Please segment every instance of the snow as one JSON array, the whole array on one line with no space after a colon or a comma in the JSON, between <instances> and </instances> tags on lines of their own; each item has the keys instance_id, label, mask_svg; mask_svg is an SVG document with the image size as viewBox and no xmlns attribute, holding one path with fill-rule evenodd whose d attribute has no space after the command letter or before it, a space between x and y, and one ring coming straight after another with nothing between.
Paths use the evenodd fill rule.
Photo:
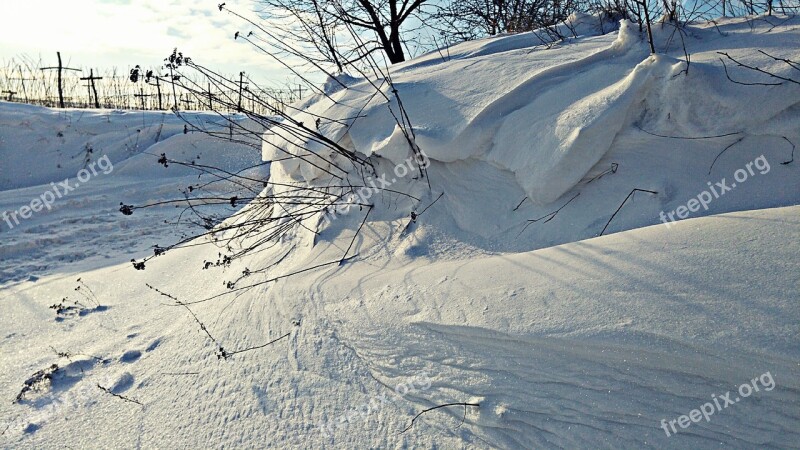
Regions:
<instances>
[{"instance_id":1,"label":"snow","mask_svg":"<svg viewBox=\"0 0 800 450\"><path fill-rule=\"evenodd\" d=\"M158 164L159 154L296 184L327 186L333 166L319 165L322 146L297 139L291 146L273 134L263 148L187 132L181 119L153 112L60 111L0 102L0 213L17 211L67 177L74 184L81 170L106 155L114 165L11 229L0 221L0 365L0 447L7 448L210 448L617 448L794 447L800 438L800 347L797 342L800 233L800 179L790 143L800 144L800 90L795 86L744 86L727 82L717 51L781 72L787 70L755 51L761 47L781 57L800 58L798 19L779 18L778 25L734 19L690 26L686 42L693 59L688 71L675 37L663 53L651 57L635 26L623 21L615 32L601 35L591 17L575 17L577 36L549 46L532 34L510 35L461 44L392 67L391 76L414 127L417 145L429 158L426 181L396 171L411 155L408 142L389 111L400 112L386 82L381 97L364 78L340 77L347 90L329 79L327 94L305 100L294 118L310 127L318 114L336 120L319 124L324 135L371 160L376 174L413 198L382 191L366 200L375 205L361 233L355 236L366 210L356 207L318 223L318 235L300 226L275 245L221 267L203 268L225 250L210 243L169 251L136 271L129 263L198 229L175 221L182 211L169 205L120 215L119 203L139 205L182 196L181 191L212 178L185 166ZM769 372L776 383L668 437L660 426ZM723 179L730 186L739 173L747 178L667 227L659 213L677 213ZM242 350L289 335L267 347L217 359L215 346L190 313L146 285L188 302L220 296L191 306L192 312L226 351ZM51 306L66 297L74 301L90 290L101 306L57 321ZM12 404L26 380L55 363L61 367L45 387ZM263 281L340 258L355 235L352 260L267 283ZM221 117L193 112L186 120L224 134ZM223 286L244 272L281 262L244 280L254 288L233 292ZM216 187L225 197L237 193L237 185L222 183ZM452 406L416 415L440 404L467 402L479 407ZM668 29L655 31L662 50L671 36ZM222 218L242 207L214 206ZM284 159L288 152L315 163ZM362 182L355 169L347 181Z\"/></svg>"},{"instance_id":2,"label":"snow","mask_svg":"<svg viewBox=\"0 0 800 450\"><path fill-rule=\"evenodd\" d=\"M786 136L794 141L800 136L793 122L800 86L789 84L761 89L727 83L716 53L737 45L735 39L722 37L711 25L692 28L688 44L693 52L688 77L680 74L686 67L680 49L650 58L632 23L623 21L617 34L585 37L558 48L517 48L518 35L459 45L449 50L449 60L436 53L409 62L395 70L392 77L414 126L417 144L431 160L446 163L458 161L485 162L514 174L521 189L537 205L546 205L566 195L622 140L620 134L629 131L634 124L654 133L681 136L706 136L710 130L724 130L724 134L742 131L750 135ZM385 82L382 87L391 103L374 94L372 85L364 81L308 105L309 114L297 114L299 122L314 123L312 113L341 121L323 124L320 129L335 140L351 143L354 149L365 156L378 155L398 165L409 156L408 145L393 117L402 115ZM327 172L295 159L278 163L277 175L286 174L285 180L326 180ZM263 148L265 161L315 148L313 141L289 139L295 145L286 145L283 137L276 136ZM749 45L758 46L784 37L774 31L768 36L758 32L746 36ZM720 26L722 34L742 27L740 23ZM362 118L350 118L366 103ZM474 47L493 49L489 54Z\"/></svg>"},{"instance_id":3,"label":"snow","mask_svg":"<svg viewBox=\"0 0 800 450\"><path fill-rule=\"evenodd\" d=\"M148 225L177 218L180 213L171 204L152 210L159 212L145 217L124 217L119 214L120 202L141 204L182 197L180 191L200 181L196 170L188 167L172 166L167 170L156 161L162 152L172 159L216 166L230 171L254 167L251 174L266 173L258 157L249 147L214 139L196 132L183 134L184 122L171 114L73 110L63 112L19 104L1 103L0 157L3 166L0 175L0 211L10 214L53 189L62 194L50 207L34 214L28 219L0 218L0 282L16 281L56 270L78 273L87 268L122 262L160 242L164 245L194 229L186 226L166 227L159 231ZM214 114L194 113L188 118L191 123L211 129L222 120ZM95 169L85 184L78 181L77 175L93 163ZM72 190L59 186L66 179ZM231 186L220 186L220 192L229 190ZM80 268L72 269L77 262L81 262Z\"/></svg>"}]
</instances>

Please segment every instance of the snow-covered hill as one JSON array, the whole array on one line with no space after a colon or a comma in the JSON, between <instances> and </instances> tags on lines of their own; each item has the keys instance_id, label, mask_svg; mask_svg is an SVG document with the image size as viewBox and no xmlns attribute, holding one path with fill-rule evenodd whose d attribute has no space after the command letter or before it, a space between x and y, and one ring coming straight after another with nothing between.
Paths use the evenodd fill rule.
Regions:
<instances>
[{"instance_id":1,"label":"snow-covered hill","mask_svg":"<svg viewBox=\"0 0 800 450\"><path fill-rule=\"evenodd\" d=\"M800 85L748 86L728 82L718 52L727 52L769 71L789 76L796 71L755 51L766 48L778 57L799 59L797 18L776 29L764 21L752 31L746 21L738 20L689 27L685 42L692 55L687 75L680 41L665 28L657 33L670 51L652 57L631 23L622 22L621 32L569 40L554 47L545 46L531 33L465 43L449 50L446 57L436 52L392 70L393 83L410 118L418 146L431 161L430 185L408 181L414 174L399 178L396 168L412 155L395 117L402 115L387 83L381 87L391 102L376 94L371 82L350 82L349 89L307 101L307 114L297 114L296 119L311 124L316 116L328 117L319 128L331 139L346 143L361 154L379 156L389 181L423 200L400 203L396 217L407 217L443 193L443 199L419 227L483 251L523 251L598 236L611 215L634 188L658 193L640 193L615 218L607 233L679 219L662 217L707 190L713 199L685 216L695 217L745 209L793 205L800 199L800 180L794 166L781 165L793 157L793 145L800 144ZM273 164L273 177L282 181L303 180L322 186L331 183L323 163L295 159ZM315 142L294 140L298 146L286 145L279 135L264 147L265 160L276 160L288 153L303 155ZM744 81L764 81L749 71L731 68L732 75ZM568 203L550 222L526 223L526 219L542 218ZM733 175L742 168L747 174L737 183ZM747 169L759 157L760 171ZM362 118L350 120L359 106ZM725 185L728 191L715 185L724 179Z\"/></svg>"},{"instance_id":2,"label":"snow-covered hill","mask_svg":"<svg viewBox=\"0 0 800 450\"><path fill-rule=\"evenodd\" d=\"M780 74L792 70L756 51L799 60L800 20L784 17L689 26L685 41L693 59L686 75L678 36L657 32L663 53L651 58L637 31L624 22L619 31L602 35L583 17L582 36L545 47L530 33L466 43L392 67L392 79L415 130L416 142L429 159L426 180L408 168L409 145L391 115L399 105L385 84L388 103L364 80L346 79L348 87L306 100L296 119L309 124L324 115L319 131L368 159L391 188L368 198L374 209L357 208L320 220L316 231L299 226L277 243L222 267L205 267L225 250L203 239L148 261L144 271L129 264L191 231L171 205L120 215L119 204L157 203L213 178L183 166L158 164L159 154L264 177L268 160L271 182L327 186L329 167L282 157L296 148L276 140L262 150L184 130L181 119L154 113L55 111L0 102L0 213L16 214L69 177L70 193L13 225L0 221L0 400L0 448L586 448L711 448L792 448L800 439L799 289L800 278L800 172L791 145L800 143L800 86L744 86L726 80L719 51ZM356 258L273 281L268 280L341 258L351 241ZM50 305L78 300L88 305L82 312L57 316ZM268 265L244 279L253 288L231 291L225 283ZM220 118L197 113L187 119L214 129ZM214 187L228 197L240 187L225 181ZM736 79L760 81L746 70L729 68ZM28 379L34 388L14 402ZM233 356L217 358L219 345ZM240 208L217 206L222 215Z\"/></svg>"}]
</instances>

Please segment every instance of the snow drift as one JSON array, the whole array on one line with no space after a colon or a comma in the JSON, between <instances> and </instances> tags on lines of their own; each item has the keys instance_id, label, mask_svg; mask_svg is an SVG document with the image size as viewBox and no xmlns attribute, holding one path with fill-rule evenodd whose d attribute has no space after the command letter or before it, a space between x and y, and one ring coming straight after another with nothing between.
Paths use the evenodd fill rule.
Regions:
<instances>
[{"instance_id":1,"label":"snow drift","mask_svg":"<svg viewBox=\"0 0 800 450\"><path fill-rule=\"evenodd\" d=\"M729 196L692 215L697 216L754 208L792 205L798 202L798 181L793 168L779 164L792 158L792 145L800 142L800 86L788 82L778 86L749 86L729 82L717 52L729 52L776 73L790 75L791 69L747 48L771 48L778 57L798 58L796 46L774 44L790 42L796 36L791 26L750 33L748 24L733 19L719 25L691 25L684 43L692 54L688 66L678 39L668 26L655 31L662 53L652 56L633 24L624 20L616 33L600 35L594 27L583 26L586 35L553 45L543 45L528 33L465 43L392 67L391 79L413 127L415 144L431 161L429 179L435 192L430 193L425 185L396 181L423 201L413 204L398 198L396 218L406 217L443 193L445 197L421 224L467 245L490 251L516 251L543 247L598 235L612 214L634 188L657 193L634 195L635 206L625 207L609 226L611 232L659 223L662 211L668 213L722 178L732 179L734 172L762 154L776 168L756 186L741 186L750 193ZM411 148L395 118L403 115L387 81L345 79L347 87L308 99L294 119L312 125L320 116L319 129L326 137L376 162L379 176L397 166L412 156ZM262 153L265 161L273 161L273 179L324 186L329 183L331 167L317 153L345 168L349 162L310 139L283 136L268 134ZM569 201L570 205L550 221L524 222L548 215ZM740 70L732 74L747 82L757 74Z\"/></svg>"},{"instance_id":2,"label":"snow drift","mask_svg":"<svg viewBox=\"0 0 800 450\"><path fill-rule=\"evenodd\" d=\"M331 181L324 169L285 156L296 153L312 161L323 147L299 140L288 144L272 135L261 152L180 133L179 121L164 123L165 136L156 138L159 115L137 113L124 118L102 113L63 132L68 143L57 143L58 131L80 116L0 103L1 210L14 210L64 174L15 149L41 150L79 170L87 140L108 151L116 166L114 176L83 185L78 198L0 235L3 269L0 372L0 447L47 447L490 448L694 448L720 445L786 449L800 439L797 293L800 179L792 143L800 143L800 92L794 85L747 87L727 80L717 52L727 52L753 65L782 73L787 69L756 50L800 60L798 18L720 20L716 25L690 25L684 38L693 60L688 68L669 29L657 30L660 54L650 57L637 31L623 21L618 32L603 34L583 18L580 36L547 46L530 33L461 44L393 67L391 76L414 127L417 144L430 159L426 180L395 171L411 152L392 116L400 111L387 83L376 80L386 99L365 80L340 78L347 86L307 100L295 120L318 126L327 137L366 157L402 196L385 190L371 197L372 209L354 207L317 227L296 227L279 241L224 267L204 267L227 249L201 243L154 258L142 272L120 262L152 252L148 245L163 243L163 213L118 218L118 201L159 199L191 182L181 168L158 166L154 155L206 160L242 171L264 157L273 181L326 187ZM668 436L661 426L769 372L775 389L758 391L710 417ZM53 300L74 295L78 276L106 308L64 321L53 321ZM31 375L56 363L63 369L48 385L20 404L10 404ZM285 335L285 339L224 361L214 356L217 342L229 349L253 348ZM266 282L327 261L339 261L349 244L357 258ZM224 283L246 274L257 287L231 293ZM146 285L188 302L220 296L191 306L191 315ZM726 187L701 208L690 205L719 182ZM134 153L112 142L140 136L143 143ZM660 212L687 219L665 227ZM742 81L759 82L758 75L735 70ZM29 120L33 136L11 129ZM345 181L357 183L362 174L354 170ZM127 402L96 387L139 402ZM56 144L35 144L44 137Z\"/></svg>"}]
</instances>

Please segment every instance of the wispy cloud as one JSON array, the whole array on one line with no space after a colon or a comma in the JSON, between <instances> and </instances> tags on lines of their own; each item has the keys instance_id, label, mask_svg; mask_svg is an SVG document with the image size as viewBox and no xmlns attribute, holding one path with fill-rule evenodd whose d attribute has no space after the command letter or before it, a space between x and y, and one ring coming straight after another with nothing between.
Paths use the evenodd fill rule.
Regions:
<instances>
[{"instance_id":1,"label":"wispy cloud","mask_svg":"<svg viewBox=\"0 0 800 450\"><path fill-rule=\"evenodd\" d=\"M156 66L176 47L198 62L226 73L238 73L241 69L260 79L285 80L289 74L277 63L262 55L241 41L233 41L235 31L248 29L229 15L218 10L217 1L175 0L29 0L25 1L4 1L1 8L5 19L0 31L0 58L8 59L20 54L41 55L46 62L55 58L54 52L59 51L76 65L102 67L116 66L125 69L136 64L144 66ZM229 5L245 12L254 5L250 1L227 1Z\"/></svg>"}]
</instances>

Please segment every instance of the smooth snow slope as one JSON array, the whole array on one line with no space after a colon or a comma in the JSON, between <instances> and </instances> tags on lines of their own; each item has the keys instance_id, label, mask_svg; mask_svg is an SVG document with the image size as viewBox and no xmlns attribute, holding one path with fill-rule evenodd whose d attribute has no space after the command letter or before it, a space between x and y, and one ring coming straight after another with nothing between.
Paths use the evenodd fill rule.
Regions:
<instances>
[{"instance_id":1,"label":"smooth snow slope","mask_svg":"<svg viewBox=\"0 0 800 450\"><path fill-rule=\"evenodd\" d=\"M110 309L62 323L54 322L49 302L73 290L74 277L53 277L7 290L2 298L3 362L0 391L11 400L30 374L57 361L73 372L54 381L52 390L21 406L3 402L0 411L13 425L2 439L5 447L48 448L170 447L319 448L451 448L632 447L693 448L714 446L788 448L798 441L800 395L797 336L799 207L736 213L686 221L670 230L657 226L522 254L423 264L352 264L281 282L235 300L195 306L196 314L229 350L260 344L291 331L290 339L222 362L213 355L214 347L183 308L177 308L144 286L146 282L189 302L217 290L218 280L201 270L202 251L181 251L156 259L145 272L133 272L128 265L83 273L82 278ZM661 419L674 419L766 372L771 372L776 388L759 392L670 438L659 428ZM464 408L456 407L426 414L407 433L399 434L422 409L450 402L477 402L460 427ZM108 396L94 387L98 383L145 404L144 408ZM108 359L104 364L85 356L58 358L50 348ZM396 386L411 381L417 390L400 398L392 393ZM353 408L369 412L340 422ZM334 424L330 437L319 426L327 420Z\"/></svg>"},{"instance_id":2,"label":"smooth snow slope","mask_svg":"<svg viewBox=\"0 0 800 450\"><path fill-rule=\"evenodd\" d=\"M800 90L792 86L741 86L726 81L718 50L775 71L785 70L756 51L800 59L798 18L776 18L690 26L686 44L693 61L687 76L674 38L665 53L653 58L630 25L606 36L590 32L548 48L529 33L467 43L393 67L392 76L416 129L417 143L431 158L428 181L399 176L390 186L421 200L383 192L369 199L375 205L350 251L358 258L238 292L224 286L247 272L281 262L243 280L253 284L342 257L366 213L358 207L313 231L299 227L275 245L224 267L202 268L226 250L210 244L174 251L148 262L144 272L118 262L149 253L147 245L170 243L165 211L123 217L114 211L119 202L161 200L196 178L180 167L160 168L154 157L164 151L188 161L200 156L236 170L284 155L268 146L260 153L172 130L173 137L160 141L148 130L140 153L114 161L115 173L80 187L84 201L58 204L58 213L43 214L0 236L5 285L0 292L2 349L0 377L0 446L12 448L553 448L709 448L790 448L800 439L798 260L800 241L800 168L791 159L791 143L800 143ZM363 81L353 80L349 88L332 93L338 104L312 97L304 107L349 124L321 123L320 130L371 159L378 175L389 174L410 153L385 104ZM661 426L768 372L775 383L668 438ZM0 102L1 131L29 149L39 148L27 134L9 130L30 115L34 138L55 136L66 118L37 107L22 111ZM747 180L673 226L660 225L659 212L672 212L724 178L728 182L750 165ZM58 322L49 306L65 297L75 298L78 276L105 307ZM51 170L0 192L0 210L16 209L62 173ZM327 185L329 181L313 166L285 159L269 166L273 181ZM55 362L62 367L48 386L20 404L11 404L27 378ZM114 116L98 113L89 132L106 136L113 153L126 138ZM89 134L55 147L41 144L52 156L81 154ZM0 146L0 157L8 154L15 172L38 167L35 160ZM87 250L82 232L100 217L110 223ZM227 352L253 348L289 334L273 344L220 360L204 327ZM103 261L79 258L66 265L54 255L73 250L110 257ZM145 284L188 303L222 294L187 311ZM427 409L452 402L481 405L442 408L413 417ZM34 248L55 229L65 237ZM132 118L156 125L161 117L136 114ZM116 240L138 244L122 255ZM667 31L657 33L662 48L670 37ZM153 237L153 243L134 238L137 232ZM614 215L606 236L595 238ZM756 81L754 75L736 71L743 80ZM411 225L408 215L426 209Z\"/></svg>"}]
</instances>

